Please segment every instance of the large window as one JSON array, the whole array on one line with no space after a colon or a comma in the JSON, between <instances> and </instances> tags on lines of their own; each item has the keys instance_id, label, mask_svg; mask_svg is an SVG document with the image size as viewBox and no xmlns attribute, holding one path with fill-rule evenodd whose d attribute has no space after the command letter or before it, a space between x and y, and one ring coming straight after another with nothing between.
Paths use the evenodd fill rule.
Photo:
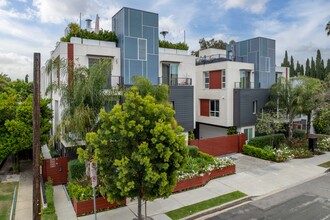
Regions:
<instances>
[{"instance_id":1,"label":"large window","mask_svg":"<svg viewBox=\"0 0 330 220\"><path fill-rule=\"evenodd\" d=\"M204 81L203 79L204 83L204 88L208 89L209 87L209 72L204 72L203 75Z\"/></svg>"},{"instance_id":2,"label":"large window","mask_svg":"<svg viewBox=\"0 0 330 220\"><path fill-rule=\"evenodd\" d=\"M217 117L219 117L219 100L210 100L210 116Z\"/></svg>"},{"instance_id":3,"label":"large window","mask_svg":"<svg viewBox=\"0 0 330 220\"><path fill-rule=\"evenodd\" d=\"M226 88L226 71L224 70L222 70L222 87L223 89Z\"/></svg>"}]
</instances>

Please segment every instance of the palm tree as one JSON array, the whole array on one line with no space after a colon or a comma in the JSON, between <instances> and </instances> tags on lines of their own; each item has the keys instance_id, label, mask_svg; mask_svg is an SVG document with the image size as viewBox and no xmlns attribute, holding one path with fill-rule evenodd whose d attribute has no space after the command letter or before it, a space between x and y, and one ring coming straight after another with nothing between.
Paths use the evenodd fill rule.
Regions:
<instances>
[{"instance_id":1,"label":"palm tree","mask_svg":"<svg viewBox=\"0 0 330 220\"><path fill-rule=\"evenodd\" d=\"M288 129L288 133L289 137L292 137L293 131L293 120L298 110L297 95L297 91L293 84L293 81L288 79L283 78L280 80L271 87L270 94L270 100L267 104L267 107L278 110L277 111L277 118L281 117L279 116L280 112L282 112L288 120L289 124Z\"/></svg>"},{"instance_id":2,"label":"palm tree","mask_svg":"<svg viewBox=\"0 0 330 220\"><path fill-rule=\"evenodd\" d=\"M69 83L55 82L48 87L46 92L55 91L59 91L61 94L61 104L64 108L61 122L57 129L53 138L58 140L63 139L70 142L71 144L75 144L79 141L84 140L87 132L95 131L97 127L98 116L101 108L104 108L110 98L113 98L110 93L105 91L105 86L111 74L111 60L101 60L90 68L78 66L74 68L73 75L73 82ZM49 72L54 67L59 68L63 71L67 72L68 68L63 63L59 64L59 60L57 60L50 65Z\"/></svg>"},{"instance_id":3,"label":"palm tree","mask_svg":"<svg viewBox=\"0 0 330 220\"><path fill-rule=\"evenodd\" d=\"M330 33L330 20L326 25L325 31L327 31L327 34L329 37Z\"/></svg>"}]
</instances>

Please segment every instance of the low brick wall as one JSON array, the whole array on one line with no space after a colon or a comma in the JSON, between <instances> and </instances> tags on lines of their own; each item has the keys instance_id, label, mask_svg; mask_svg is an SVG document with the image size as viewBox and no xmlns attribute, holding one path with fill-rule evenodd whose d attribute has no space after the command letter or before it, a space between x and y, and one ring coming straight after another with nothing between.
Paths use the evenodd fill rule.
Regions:
<instances>
[{"instance_id":1,"label":"low brick wall","mask_svg":"<svg viewBox=\"0 0 330 220\"><path fill-rule=\"evenodd\" d=\"M229 166L222 169L213 170L209 173L202 176L195 177L190 179L182 180L177 183L173 191L174 192L176 192L189 189L194 188L205 185L206 183L212 179L227 175L234 174L236 171L236 166L234 165L230 166Z\"/></svg>"},{"instance_id":2,"label":"low brick wall","mask_svg":"<svg viewBox=\"0 0 330 220\"><path fill-rule=\"evenodd\" d=\"M76 198L74 198L73 203L74 209L76 213L76 216L81 216L85 214L93 213L94 211L94 201L93 199L81 201L77 201ZM116 203L118 202L110 203L103 197L99 197L97 198L96 199L96 209L97 211L102 210L106 210L115 208L122 205L126 205L126 200L125 200L120 204Z\"/></svg>"},{"instance_id":3,"label":"low brick wall","mask_svg":"<svg viewBox=\"0 0 330 220\"><path fill-rule=\"evenodd\" d=\"M246 140L246 135L244 134L234 134L236 135L231 135L212 138L203 139L197 140L193 140L189 141L189 145L194 145L199 147L199 150L205 153L215 156L219 156L234 153L238 153L242 152L243 145L245 144Z\"/></svg>"}]
</instances>

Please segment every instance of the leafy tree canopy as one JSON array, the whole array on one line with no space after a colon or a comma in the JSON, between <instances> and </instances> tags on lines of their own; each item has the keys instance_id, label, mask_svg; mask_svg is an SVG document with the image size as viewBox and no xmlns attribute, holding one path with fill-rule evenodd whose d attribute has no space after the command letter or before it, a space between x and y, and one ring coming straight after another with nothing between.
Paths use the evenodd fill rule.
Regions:
<instances>
[{"instance_id":1,"label":"leafy tree canopy","mask_svg":"<svg viewBox=\"0 0 330 220\"><path fill-rule=\"evenodd\" d=\"M111 201L115 200L120 201L126 197L132 198L137 197L139 202L139 218L141 213L141 199L146 200L153 200L160 197L166 198L171 194L177 180L177 172L185 163L185 158L187 154L187 150L184 136L180 133L183 129L179 126L173 125L174 117L174 112L169 103L165 104L158 103L153 96L147 94L144 98L139 92L137 87L133 86L130 91L125 94L125 102L121 105L116 105L109 114L101 109L100 118L101 128L95 133L88 133L86 139L88 144L95 149L94 159L98 162L99 177L102 183L101 191Z\"/></svg>"}]
</instances>

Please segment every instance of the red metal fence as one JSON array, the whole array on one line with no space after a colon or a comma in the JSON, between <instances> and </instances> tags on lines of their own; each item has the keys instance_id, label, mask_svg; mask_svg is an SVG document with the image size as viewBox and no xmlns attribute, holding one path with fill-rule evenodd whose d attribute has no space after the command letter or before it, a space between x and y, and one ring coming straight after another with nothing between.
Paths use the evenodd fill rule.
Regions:
<instances>
[{"instance_id":1,"label":"red metal fence","mask_svg":"<svg viewBox=\"0 0 330 220\"><path fill-rule=\"evenodd\" d=\"M68 180L68 157L61 157L57 158L47 159L43 160L42 171L42 175L43 179L45 182L50 178L52 179L53 183L53 185L66 184Z\"/></svg>"},{"instance_id":2,"label":"red metal fence","mask_svg":"<svg viewBox=\"0 0 330 220\"><path fill-rule=\"evenodd\" d=\"M214 156L218 156L228 154L242 152L243 145L245 144L246 139L246 135L244 134L234 134L236 135L231 135L212 138L203 139L197 140L193 140L189 141L189 145L194 145L199 147L199 150L203 152Z\"/></svg>"}]
</instances>

